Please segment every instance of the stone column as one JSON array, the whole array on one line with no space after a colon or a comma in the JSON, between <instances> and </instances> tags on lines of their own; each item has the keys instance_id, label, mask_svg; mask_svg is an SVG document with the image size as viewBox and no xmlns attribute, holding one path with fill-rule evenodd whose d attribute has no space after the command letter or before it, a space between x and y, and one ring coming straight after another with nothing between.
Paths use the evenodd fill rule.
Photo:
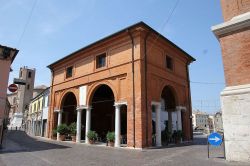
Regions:
<instances>
[{"instance_id":1,"label":"stone column","mask_svg":"<svg viewBox=\"0 0 250 166\"><path fill-rule=\"evenodd\" d=\"M156 107L156 146L162 146L161 137L161 104L157 104Z\"/></svg>"},{"instance_id":2,"label":"stone column","mask_svg":"<svg viewBox=\"0 0 250 166\"><path fill-rule=\"evenodd\" d=\"M57 126L61 125L62 121L62 110L58 110L57 113L58 111L58 122ZM60 135L57 131L57 141L59 141L59 137Z\"/></svg>"},{"instance_id":3,"label":"stone column","mask_svg":"<svg viewBox=\"0 0 250 166\"><path fill-rule=\"evenodd\" d=\"M82 108L77 108L77 124L76 128L77 126L76 131L77 129L76 134L76 142L79 143L81 142L81 126L82 112Z\"/></svg>"},{"instance_id":4,"label":"stone column","mask_svg":"<svg viewBox=\"0 0 250 166\"><path fill-rule=\"evenodd\" d=\"M115 106L115 147L120 147L121 142L120 142L121 126L120 113L120 109L121 105L117 104L113 105Z\"/></svg>"},{"instance_id":5,"label":"stone column","mask_svg":"<svg viewBox=\"0 0 250 166\"><path fill-rule=\"evenodd\" d=\"M182 121L181 112L181 108L176 107L178 108L176 108L177 112L177 130L182 130Z\"/></svg>"},{"instance_id":6,"label":"stone column","mask_svg":"<svg viewBox=\"0 0 250 166\"><path fill-rule=\"evenodd\" d=\"M168 130L171 134L173 131L172 118L172 112L171 111L173 110L167 110L168 114Z\"/></svg>"},{"instance_id":7,"label":"stone column","mask_svg":"<svg viewBox=\"0 0 250 166\"><path fill-rule=\"evenodd\" d=\"M87 135L90 130L91 126L91 107L87 107L89 108L86 108L86 120L85 135L85 143L89 144L89 141Z\"/></svg>"}]
</instances>

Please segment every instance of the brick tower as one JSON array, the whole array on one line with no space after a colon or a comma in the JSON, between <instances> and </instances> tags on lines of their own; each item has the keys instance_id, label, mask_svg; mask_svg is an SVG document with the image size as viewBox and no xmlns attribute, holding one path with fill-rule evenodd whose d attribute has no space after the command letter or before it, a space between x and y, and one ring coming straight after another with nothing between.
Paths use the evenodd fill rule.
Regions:
<instances>
[{"instance_id":1,"label":"brick tower","mask_svg":"<svg viewBox=\"0 0 250 166\"><path fill-rule=\"evenodd\" d=\"M226 84L226 88L221 93L221 100L225 141L226 159L229 160L250 162L250 91L250 0L221 0L222 12L223 12L224 22L218 25L212 27L212 30L219 41L221 45L224 69Z\"/></svg>"}]
</instances>

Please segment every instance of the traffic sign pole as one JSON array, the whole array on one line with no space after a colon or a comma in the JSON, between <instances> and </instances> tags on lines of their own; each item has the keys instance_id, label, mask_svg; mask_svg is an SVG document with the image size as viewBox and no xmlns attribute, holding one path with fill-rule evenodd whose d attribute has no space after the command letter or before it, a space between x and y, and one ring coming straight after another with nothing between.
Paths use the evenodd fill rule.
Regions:
<instances>
[{"instance_id":1,"label":"traffic sign pole","mask_svg":"<svg viewBox=\"0 0 250 166\"><path fill-rule=\"evenodd\" d=\"M209 149L210 147L208 146L212 145L213 146L221 146L221 145L224 140L224 135L223 137L218 133L214 132L207 136L208 153L208 159L210 156L209 157L210 153L209 151L211 150ZM224 143L224 159L225 157L225 141Z\"/></svg>"},{"instance_id":2,"label":"traffic sign pole","mask_svg":"<svg viewBox=\"0 0 250 166\"><path fill-rule=\"evenodd\" d=\"M223 145L224 155L224 159L226 159L225 150L225 141L224 132L223 134Z\"/></svg>"},{"instance_id":3,"label":"traffic sign pole","mask_svg":"<svg viewBox=\"0 0 250 166\"><path fill-rule=\"evenodd\" d=\"M209 146L208 135L207 136L207 145L208 155L208 159L209 157Z\"/></svg>"}]
</instances>

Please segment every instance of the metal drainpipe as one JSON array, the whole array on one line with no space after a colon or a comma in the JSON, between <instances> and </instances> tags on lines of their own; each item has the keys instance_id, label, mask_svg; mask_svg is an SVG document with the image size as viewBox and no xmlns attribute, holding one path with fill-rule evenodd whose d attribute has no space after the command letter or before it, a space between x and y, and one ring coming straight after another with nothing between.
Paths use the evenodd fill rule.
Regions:
<instances>
[{"instance_id":1,"label":"metal drainpipe","mask_svg":"<svg viewBox=\"0 0 250 166\"><path fill-rule=\"evenodd\" d=\"M148 90L147 85L147 38L149 37L150 33L151 32L148 32L145 37L144 40L144 55L145 59L144 62L145 70L144 69L145 78L144 76L145 80L144 78L145 86L145 99L146 115L146 146L148 146L148 105L147 100L148 102L147 92L147 88Z\"/></svg>"},{"instance_id":2,"label":"metal drainpipe","mask_svg":"<svg viewBox=\"0 0 250 166\"><path fill-rule=\"evenodd\" d=\"M134 40L132 35L130 31L129 30L128 28L127 31L130 37L132 45L132 83L133 99L133 146L135 149L135 88L134 73Z\"/></svg>"},{"instance_id":3,"label":"metal drainpipe","mask_svg":"<svg viewBox=\"0 0 250 166\"><path fill-rule=\"evenodd\" d=\"M189 65L187 62L186 67L187 76L188 86L188 98L189 102L188 100L189 108L189 116L190 130L190 135L192 140L193 138L192 132L193 134L192 129L192 119L190 118L191 116L192 107L191 106L191 98L190 83L189 69L188 66Z\"/></svg>"}]
</instances>

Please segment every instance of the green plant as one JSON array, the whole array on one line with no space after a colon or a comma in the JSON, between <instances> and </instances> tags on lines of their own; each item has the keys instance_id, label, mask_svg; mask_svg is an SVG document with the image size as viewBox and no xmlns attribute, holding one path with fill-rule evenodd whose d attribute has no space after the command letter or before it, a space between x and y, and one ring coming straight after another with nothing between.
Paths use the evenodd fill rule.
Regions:
<instances>
[{"instance_id":1,"label":"green plant","mask_svg":"<svg viewBox=\"0 0 250 166\"><path fill-rule=\"evenodd\" d=\"M106 136L106 139L110 142L114 142L115 140L115 133L113 132L108 132Z\"/></svg>"},{"instance_id":2,"label":"green plant","mask_svg":"<svg viewBox=\"0 0 250 166\"><path fill-rule=\"evenodd\" d=\"M183 138L183 134L182 130L178 130L176 133L177 140L178 139L179 139Z\"/></svg>"},{"instance_id":3,"label":"green plant","mask_svg":"<svg viewBox=\"0 0 250 166\"><path fill-rule=\"evenodd\" d=\"M77 132L76 127L76 123L74 122L70 124L69 127L70 134L75 135L76 135L76 130Z\"/></svg>"},{"instance_id":4,"label":"green plant","mask_svg":"<svg viewBox=\"0 0 250 166\"><path fill-rule=\"evenodd\" d=\"M166 136L168 140L172 137L172 133L168 131L166 131Z\"/></svg>"},{"instance_id":5,"label":"green plant","mask_svg":"<svg viewBox=\"0 0 250 166\"><path fill-rule=\"evenodd\" d=\"M98 136L98 135L95 131L91 131L91 129L87 134L88 139L91 140L96 140Z\"/></svg>"},{"instance_id":6,"label":"green plant","mask_svg":"<svg viewBox=\"0 0 250 166\"><path fill-rule=\"evenodd\" d=\"M66 124L62 124L58 126L56 130L57 130L57 132L61 135L65 135L69 133L69 129L67 125Z\"/></svg>"},{"instance_id":7,"label":"green plant","mask_svg":"<svg viewBox=\"0 0 250 166\"><path fill-rule=\"evenodd\" d=\"M57 136L57 129L56 128L52 130L52 133L54 137Z\"/></svg>"}]
</instances>

